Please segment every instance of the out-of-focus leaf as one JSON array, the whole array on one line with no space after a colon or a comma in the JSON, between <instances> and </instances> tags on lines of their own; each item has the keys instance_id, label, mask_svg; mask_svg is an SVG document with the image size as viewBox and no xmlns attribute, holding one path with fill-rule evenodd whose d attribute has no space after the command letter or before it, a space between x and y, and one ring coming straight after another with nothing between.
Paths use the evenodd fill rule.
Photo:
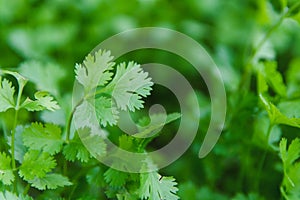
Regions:
<instances>
[{"instance_id":1,"label":"out-of-focus leaf","mask_svg":"<svg viewBox=\"0 0 300 200\"><path fill-rule=\"evenodd\" d=\"M59 94L59 82L65 77L66 73L64 69L60 66L58 64L47 62L49 63L45 63L38 61L36 61L32 60L34 61L29 61L22 63L19 67L20 73L31 81L35 83L38 90L47 91L56 96L57 95Z\"/></svg>"}]
</instances>

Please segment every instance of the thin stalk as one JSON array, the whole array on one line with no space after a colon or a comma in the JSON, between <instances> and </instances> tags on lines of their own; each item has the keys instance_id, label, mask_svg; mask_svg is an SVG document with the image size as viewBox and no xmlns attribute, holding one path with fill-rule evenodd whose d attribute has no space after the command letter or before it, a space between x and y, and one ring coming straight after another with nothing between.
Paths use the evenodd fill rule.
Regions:
<instances>
[{"instance_id":1,"label":"thin stalk","mask_svg":"<svg viewBox=\"0 0 300 200\"><path fill-rule=\"evenodd\" d=\"M283 187L280 187L280 190L282 195L286 200L290 200L291 199L287 196L286 192L285 192Z\"/></svg>"},{"instance_id":2,"label":"thin stalk","mask_svg":"<svg viewBox=\"0 0 300 200\"><path fill-rule=\"evenodd\" d=\"M69 143L70 141L71 131L71 127L73 120L76 109L86 100L91 98L94 97L99 94L103 93L105 90L105 88L103 88L93 93L95 94L89 94L91 93L86 94L76 105L72 110L72 111L68 119L66 129L66 143ZM68 168L68 164L66 159L63 164L63 171L64 175L67 175Z\"/></svg>"},{"instance_id":3,"label":"thin stalk","mask_svg":"<svg viewBox=\"0 0 300 200\"><path fill-rule=\"evenodd\" d=\"M286 11L284 10L281 17L280 18L268 31L262 39L254 49L253 49L251 54L249 58L245 63L245 70L242 76L242 78L239 86L239 90L242 91L242 95L238 98L244 98L244 97L250 89L250 84L252 73L252 68L251 64L256 55L263 46L268 39L282 23L286 17L287 17L300 6L300 1L296 2L291 8ZM261 171L264 164L266 158L267 150L265 150L260 166L260 170L258 171ZM245 174L246 170L244 165L242 169L240 177L240 181L242 184ZM250 147L249 147L246 154L247 160L248 161L250 154ZM236 107L233 111L234 113L238 113L238 109ZM257 186L258 188L259 184L259 182ZM271 131L271 130L268 130L268 132ZM273 128L269 127L269 129Z\"/></svg>"},{"instance_id":4,"label":"thin stalk","mask_svg":"<svg viewBox=\"0 0 300 200\"><path fill-rule=\"evenodd\" d=\"M15 113L13 125L12 130L11 143L11 147L12 165L12 169L14 170L16 169L15 154L15 140L16 128L18 123L18 119L20 104L23 90L24 86L24 84L19 84L18 94L16 103L15 108ZM16 192L16 180L14 183L14 189Z\"/></svg>"},{"instance_id":5,"label":"thin stalk","mask_svg":"<svg viewBox=\"0 0 300 200\"><path fill-rule=\"evenodd\" d=\"M66 138L66 142L69 143L71 131L71 125L73 120L74 114L78 106L80 106L84 100L85 99L80 100L74 108L73 108L68 120L67 125L66 129L67 128Z\"/></svg>"},{"instance_id":6,"label":"thin stalk","mask_svg":"<svg viewBox=\"0 0 300 200\"><path fill-rule=\"evenodd\" d=\"M89 93L84 96L76 105L72 110L71 114L70 115L67 123L67 127L65 128L67 128L66 141L68 143L70 139L71 129L71 125L73 120L74 114L78 106L80 106L84 101L94 97L99 94L105 93L106 90L107 92L107 88L103 88L99 90L94 91L96 92L94 93Z\"/></svg>"},{"instance_id":7,"label":"thin stalk","mask_svg":"<svg viewBox=\"0 0 300 200\"><path fill-rule=\"evenodd\" d=\"M23 195L27 195L28 192L30 188L30 184L27 184L24 190Z\"/></svg>"},{"instance_id":8,"label":"thin stalk","mask_svg":"<svg viewBox=\"0 0 300 200\"><path fill-rule=\"evenodd\" d=\"M68 120L66 130L67 131L66 134L66 143L68 144L70 142L71 128L72 123L74 115L75 112L77 107L83 102L83 98L81 101L79 101L77 105L73 108ZM64 158L63 165L63 173L66 177L67 176L68 166L67 160L65 159Z\"/></svg>"},{"instance_id":9,"label":"thin stalk","mask_svg":"<svg viewBox=\"0 0 300 200\"><path fill-rule=\"evenodd\" d=\"M261 160L258 167L258 171L257 175L256 182L254 189L259 192L259 187L261 176L263 169L266 159L269 147L268 145L264 150ZM270 123L270 125L269 125L266 138L267 138L267 141L269 141L269 137L271 132L274 125Z\"/></svg>"},{"instance_id":10,"label":"thin stalk","mask_svg":"<svg viewBox=\"0 0 300 200\"><path fill-rule=\"evenodd\" d=\"M240 85L240 89L244 89L244 91L248 91L249 87L250 87L250 83L252 72L252 66L251 64L256 55L263 46L267 41L270 37L277 29L282 23L284 20L286 18L296 9L300 6L300 1L296 3L291 7L291 8L286 11L283 11L283 12L280 18L267 32L261 40L253 50L249 58L246 62L245 67L245 71L242 77L242 80Z\"/></svg>"}]
</instances>

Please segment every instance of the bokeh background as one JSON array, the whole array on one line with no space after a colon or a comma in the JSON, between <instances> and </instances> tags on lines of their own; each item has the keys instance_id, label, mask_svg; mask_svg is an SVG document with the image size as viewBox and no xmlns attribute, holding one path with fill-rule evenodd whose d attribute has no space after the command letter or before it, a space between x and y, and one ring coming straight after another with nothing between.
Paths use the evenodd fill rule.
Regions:
<instances>
[{"instance_id":1,"label":"bokeh background","mask_svg":"<svg viewBox=\"0 0 300 200\"><path fill-rule=\"evenodd\" d=\"M179 194L182 199L266 199L280 199L280 186L282 179L282 170L279 156L275 151L269 152L260 174L258 170L266 144L265 138L259 135L267 120L266 116L261 116L261 108L257 107L257 98L255 94L255 81L250 80L250 90L246 97L240 101L236 101L236 96L242 92L240 87L243 83L243 73L255 47L272 26L278 22L282 9L280 0L187 0L183 1L159 0L134 0L130 1L114 0L0 0L0 68L18 68L22 63L39 62L50 68L49 65L55 65L56 72L49 70L48 77L59 76L59 91L51 91L60 99L70 99L74 80L74 69L75 63L81 63L85 56L102 41L113 35L132 28L145 27L163 27L181 32L198 41L209 53L217 64L222 74L228 98L227 119L224 131L217 145L211 153L204 159L198 159L198 152L200 147L210 119L210 101L207 89L200 75L195 72L190 64L181 58L170 53L157 50L141 50L123 55L118 61L133 60L142 64L152 62L161 63L174 67L188 79L198 94L199 104L201 111L201 118L199 122L192 112L190 123L199 123L200 128L198 135L190 149L179 160L163 170L163 174L174 176L179 184ZM300 66L300 27L295 19L286 19L273 31L265 45L259 53L262 59L273 59L277 61L280 72L286 77L289 66ZM155 85L153 95L146 101L146 105L157 103L163 104L168 112L178 111L178 103L166 89ZM32 121L40 117L45 121L53 121L65 125L56 116L51 118L48 113L41 116L30 116L23 113L23 121ZM288 137L296 137L300 130L284 127L278 131ZM170 139L167 133L160 141L166 142ZM175 124L165 131L170 132L177 128ZM152 146L164 145L157 141ZM59 100L68 106L68 101ZM294 110L295 115L300 114ZM1 120L6 120L4 115ZM26 91L30 93L30 88ZM78 193L83 192L78 189Z\"/></svg>"}]
</instances>

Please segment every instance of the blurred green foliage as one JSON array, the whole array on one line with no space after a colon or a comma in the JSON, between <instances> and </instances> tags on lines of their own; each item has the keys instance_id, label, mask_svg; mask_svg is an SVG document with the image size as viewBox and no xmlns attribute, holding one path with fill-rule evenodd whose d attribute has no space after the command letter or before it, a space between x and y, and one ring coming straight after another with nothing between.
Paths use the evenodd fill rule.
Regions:
<instances>
[{"instance_id":1,"label":"blurred green foliage","mask_svg":"<svg viewBox=\"0 0 300 200\"><path fill-rule=\"evenodd\" d=\"M113 35L132 28L145 27L165 27L184 33L203 45L217 64L224 80L228 99L227 118L224 130L216 147L205 159L198 159L198 153L210 119L210 99L202 78L195 72L190 64L175 55L157 50L145 50L128 53L118 60L133 60L139 63L156 62L172 66L185 75L197 91L199 103L201 114L200 122L191 111L190 122L200 124L199 134L188 151L177 161L161 171L165 174L174 176L179 184L179 196L183 199L219 199L251 200L266 199L281 199L280 188L283 177L283 170L278 151L279 140L283 136L291 140L298 136L300 132L298 128L282 125L275 125L267 134L271 123L257 93L257 78L255 74L260 62L271 60L276 62L278 71L283 77L282 81L286 86L286 96L276 95L276 89L271 90L268 97L280 110L286 116L300 118L300 27L299 6L282 19L285 12L300 1L270 0L188 0L184 1L158 0L136 0L130 1L110 0L0 0L0 68L17 68L25 73L32 62L50 69L45 75L32 68L43 79L50 79L46 84L39 85L40 80L32 80L39 89L50 90L58 99L63 111L54 115L45 111L40 115L30 115L26 112L20 112L20 121L26 123L38 119L63 125L66 118L65 114L70 112L70 100L74 79L74 65L82 60L100 42ZM48 191L41 194L40 199L51 197L58 200L58 193L73 194L72 198L93 199L105 199L103 186L102 168L93 168L77 173L82 167L76 162L68 175L75 178L75 187L64 191ZM178 111L177 102L169 99L169 93L155 85L153 95L145 104L159 103L165 105L172 111ZM8 113L1 114L2 134L6 136L4 124L12 126ZM6 142L1 138L0 151L6 148ZM36 196L39 192L31 189L30 194ZM24 91L32 96L31 89ZM165 131L170 133L176 126ZM54 75L58 79L51 79ZM30 73L24 75L30 77Z\"/></svg>"}]
</instances>

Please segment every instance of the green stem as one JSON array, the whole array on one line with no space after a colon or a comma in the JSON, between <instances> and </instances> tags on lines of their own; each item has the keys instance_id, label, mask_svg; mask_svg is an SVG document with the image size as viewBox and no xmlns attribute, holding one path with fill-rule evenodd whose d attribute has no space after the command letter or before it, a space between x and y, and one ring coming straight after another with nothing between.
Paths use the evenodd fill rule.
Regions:
<instances>
[{"instance_id":1,"label":"green stem","mask_svg":"<svg viewBox=\"0 0 300 200\"><path fill-rule=\"evenodd\" d=\"M30 184L27 184L24 190L23 195L27 195L28 192L30 188Z\"/></svg>"},{"instance_id":2,"label":"green stem","mask_svg":"<svg viewBox=\"0 0 300 200\"><path fill-rule=\"evenodd\" d=\"M83 97L76 105L72 110L72 111L68 119L66 129L66 143L69 143L70 141L71 131L71 127L75 112L78 107L86 100L90 98L94 97L99 94L103 93L107 90L104 88L101 89L94 92L96 93L92 94L89 93ZM67 167L68 165L66 159L63 164L63 171L64 175L67 175Z\"/></svg>"},{"instance_id":3,"label":"green stem","mask_svg":"<svg viewBox=\"0 0 300 200\"><path fill-rule=\"evenodd\" d=\"M76 109L81 103L78 103L73 109L68 120L67 125L66 141L68 143L69 143L71 131L71 126L73 119L74 114ZM82 102L81 100L80 102Z\"/></svg>"},{"instance_id":4,"label":"green stem","mask_svg":"<svg viewBox=\"0 0 300 200\"><path fill-rule=\"evenodd\" d=\"M243 89L244 91L248 91L250 84L252 72L252 66L251 64L256 55L263 46L267 41L270 37L282 23L284 19L288 17L292 12L300 6L300 1L296 3L290 8L290 9L282 13L282 14L279 20L272 26L253 50L250 57L249 58L246 62L245 67L245 71L242 77L242 80L240 85L240 89Z\"/></svg>"},{"instance_id":5,"label":"green stem","mask_svg":"<svg viewBox=\"0 0 300 200\"><path fill-rule=\"evenodd\" d=\"M243 189L244 183L246 179L246 175L248 170L250 161L249 162L250 156L250 144L247 144L248 146L245 153L243 151L240 157L244 159L240 161L242 165L238 180L237 189L237 191L241 191Z\"/></svg>"},{"instance_id":6,"label":"green stem","mask_svg":"<svg viewBox=\"0 0 300 200\"><path fill-rule=\"evenodd\" d=\"M23 84L19 83L19 86L17 99L15 107L15 113L13 125L12 129L11 144L11 148L12 164L12 168L13 170L16 169L15 154L15 139L16 129L18 122L18 117L19 113L20 105L22 94L25 84ZM16 192L16 182L15 180L14 189Z\"/></svg>"},{"instance_id":7,"label":"green stem","mask_svg":"<svg viewBox=\"0 0 300 200\"><path fill-rule=\"evenodd\" d=\"M281 193L286 200L290 200L291 199L287 196L286 192L285 192L283 187L280 187L280 189Z\"/></svg>"},{"instance_id":8,"label":"green stem","mask_svg":"<svg viewBox=\"0 0 300 200\"><path fill-rule=\"evenodd\" d=\"M15 135L16 131L15 130L17 125L18 117L18 110L16 110L15 113L13 126L11 140L11 146L12 162L12 169L15 169L16 168L15 157Z\"/></svg>"},{"instance_id":9,"label":"green stem","mask_svg":"<svg viewBox=\"0 0 300 200\"><path fill-rule=\"evenodd\" d=\"M72 111L69 117L67 124L67 131L66 138L66 142L69 143L71 131L71 125L73 120L74 114L78 106L79 106L83 103L84 99L84 98L80 100L72 110Z\"/></svg>"},{"instance_id":10,"label":"green stem","mask_svg":"<svg viewBox=\"0 0 300 200\"><path fill-rule=\"evenodd\" d=\"M254 189L259 192L259 187L261 176L263 169L266 159L269 147L268 145L264 150L263 155L260 162L258 167L258 171L256 181L257 179ZM271 122L270 125L269 125L266 138L267 138L267 142L269 141L269 137L271 133L272 129L274 125ZM269 143L268 144L269 146Z\"/></svg>"},{"instance_id":11,"label":"green stem","mask_svg":"<svg viewBox=\"0 0 300 200\"><path fill-rule=\"evenodd\" d=\"M70 115L67 123L67 127L65 128L67 128L66 141L68 143L70 139L71 129L71 125L73 120L74 114L78 106L80 106L84 101L85 100L92 98L99 94L105 93L106 90L107 92L107 88L103 88L101 89L94 92L96 93L91 94L89 93L82 98L76 105L72 110L71 114Z\"/></svg>"}]
</instances>

